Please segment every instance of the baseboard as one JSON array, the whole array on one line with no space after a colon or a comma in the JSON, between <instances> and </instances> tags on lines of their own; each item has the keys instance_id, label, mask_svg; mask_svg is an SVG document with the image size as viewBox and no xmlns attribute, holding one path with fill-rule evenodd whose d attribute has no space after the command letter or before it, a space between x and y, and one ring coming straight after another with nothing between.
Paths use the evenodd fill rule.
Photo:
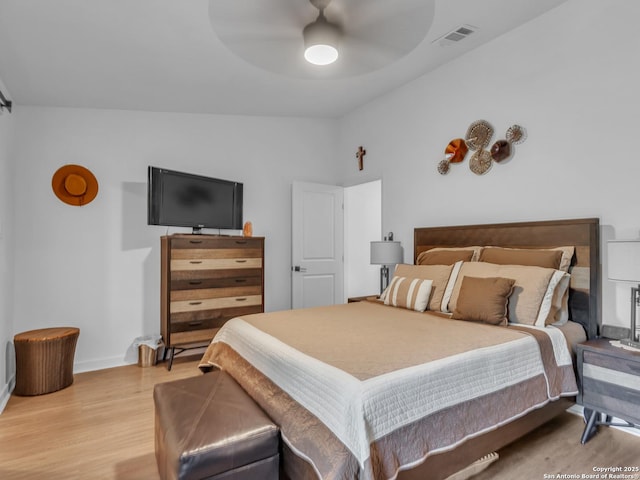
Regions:
<instances>
[{"instance_id":1,"label":"baseboard","mask_svg":"<svg viewBox=\"0 0 640 480\"><path fill-rule=\"evenodd\" d=\"M9 379L9 381L5 384L0 392L0 414L2 413L7 404L15 385L15 375L12 375Z\"/></svg>"},{"instance_id":2,"label":"baseboard","mask_svg":"<svg viewBox=\"0 0 640 480\"><path fill-rule=\"evenodd\" d=\"M131 364L131 363L125 361L122 356L117 356L115 357L110 357L99 359L80 362L75 362L73 369L74 373L80 373L99 370L116 367L123 366Z\"/></svg>"},{"instance_id":3,"label":"baseboard","mask_svg":"<svg viewBox=\"0 0 640 480\"><path fill-rule=\"evenodd\" d=\"M635 436L640 437L640 429L631 427L626 427L612 426L610 427ZM584 418L583 412L583 408L581 405L575 404L567 410L570 413L577 415ZM613 421L617 423L624 423L625 421L620 419L616 417L613 417Z\"/></svg>"}]
</instances>

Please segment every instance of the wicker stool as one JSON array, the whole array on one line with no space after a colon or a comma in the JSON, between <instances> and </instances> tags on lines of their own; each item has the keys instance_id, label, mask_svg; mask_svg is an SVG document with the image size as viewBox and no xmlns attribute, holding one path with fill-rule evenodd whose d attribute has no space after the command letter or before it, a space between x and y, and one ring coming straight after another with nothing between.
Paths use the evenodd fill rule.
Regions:
<instances>
[{"instance_id":1,"label":"wicker stool","mask_svg":"<svg viewBox=\"0 0 640 480\"><path fill-rule=\"evenodd\" d=\"M16 384L13 394L26 396L46 394L65 388L73 383L73 364L76 345L80 329L71 327L61 327L27 331L14 335L14 342L16 357Z\"/></svg>"}]
</instances>

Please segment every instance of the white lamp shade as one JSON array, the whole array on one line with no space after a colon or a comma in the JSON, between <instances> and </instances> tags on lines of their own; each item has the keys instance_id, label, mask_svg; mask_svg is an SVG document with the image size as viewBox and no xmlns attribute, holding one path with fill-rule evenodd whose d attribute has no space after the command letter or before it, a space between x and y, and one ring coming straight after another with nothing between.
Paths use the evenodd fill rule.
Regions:
<instances>
[{"instance_id":1,"label":"white lamp shade","mask_svg":"<svg viewBox=\"0 0 640 480\"><path fill-rule=\"evenodd\" d=\"M640 283L640 240L613 240L608 242L608 276L609 280Z\"/></svg>"},{"instance_id":2,"label":"white lamp shade","mask_svg":"<svg viewBox=\"0 0 640 480\"><path fill-rule=\"evenodd\" d=\"M402 248L399 241L372 241L370 248L370 263L380 265L394 265L402 262L403 260Z\"/></svg>"}]
</instances>

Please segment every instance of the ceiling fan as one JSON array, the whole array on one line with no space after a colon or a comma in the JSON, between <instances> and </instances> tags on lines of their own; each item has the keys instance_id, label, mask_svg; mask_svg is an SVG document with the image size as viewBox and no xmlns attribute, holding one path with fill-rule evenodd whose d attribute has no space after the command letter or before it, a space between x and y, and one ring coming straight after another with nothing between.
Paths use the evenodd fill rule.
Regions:
<instances>
[{"instance_id":1,"label":"ceiling fan","mask_svg":"<svg viewBox=\"0 0 640 480\"><path fill-rule=\"evenodd\" d=\"M233 53L251 64L272 72L288 76L308 78L341 78L364 74L383 68L406 55L423 41L433 22L436 0L269 0L209 0L209 18L214 31L221 42ZM322 53L322 57L313 57L313 51Z\"/></svg>"}]
</instances>

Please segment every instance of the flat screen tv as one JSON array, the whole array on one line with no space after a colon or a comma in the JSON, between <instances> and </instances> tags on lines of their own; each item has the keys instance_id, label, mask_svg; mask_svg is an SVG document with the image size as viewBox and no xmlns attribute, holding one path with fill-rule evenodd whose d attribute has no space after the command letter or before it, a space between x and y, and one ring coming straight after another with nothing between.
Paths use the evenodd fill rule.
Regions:
<instances>
[{"instance_id":1,"label":"flat screen tv","mask_svg":"<svg viewBox=\"0 0 640 480\"><path fill-rule=\"evenodd\" d=\"M243 216L243 183L148 166L148 225L192 227L194 233L200 233L202 228L242 230Z\"/></svg>"}]
</instances>

